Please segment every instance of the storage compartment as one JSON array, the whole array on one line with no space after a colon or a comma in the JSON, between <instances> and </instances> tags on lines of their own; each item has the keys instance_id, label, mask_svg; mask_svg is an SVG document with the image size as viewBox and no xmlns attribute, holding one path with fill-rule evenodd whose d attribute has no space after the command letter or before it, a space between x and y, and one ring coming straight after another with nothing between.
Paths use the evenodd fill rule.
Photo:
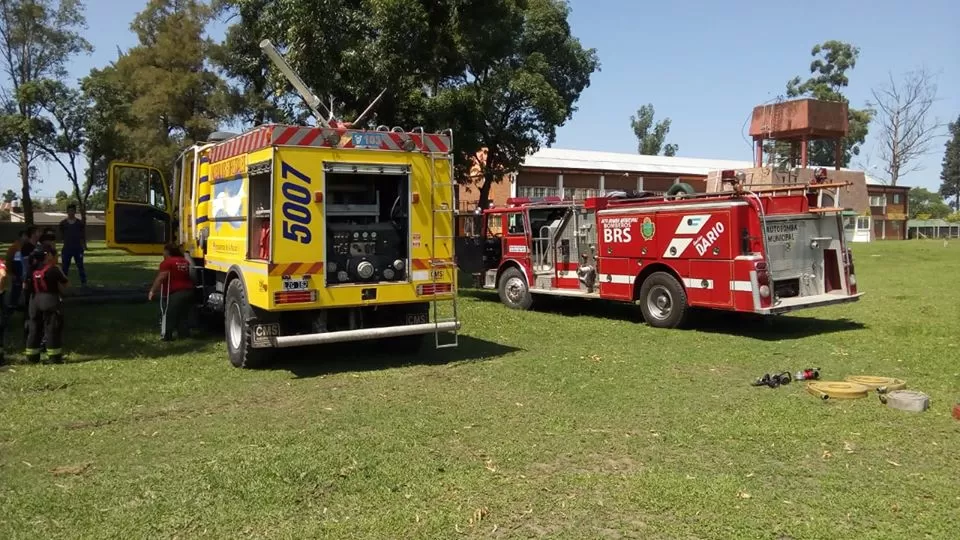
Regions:
<instances>
[{"instance_id":1,"label":"storage compartment","mask_svg":"<svg viewBox=\"0 0 960 540\"><path fill-rule=\"evenodd\" d=\"M408 166L337 164L325 164L325 210L327 239L326 286L408 281L410 179L410 170Z\"/></svg>"},{"instance_id":2,"label":"storage compartment","mask_svg":"<svg viewBox=\"0 0 960 540\"><path fill-rule=\"evenodd\" d=\"M825 294L830 292L842 289L840 269L838 258L838 253L836 249L824 249L824 280Z\"/></svg>"},{"instance_id":3,"label":"storage compartment","mask_svg":"<svg viewBox=\"0 0 960 540\"><path fill-rule=\"evenodd\" d=\"M248 231L248 249L247 258L253 260L270 260L270 224L272 196L271 176L268 171L260 174L251 175L249 179L248 216L250 215Z\"/></svg>"}]
</instances>

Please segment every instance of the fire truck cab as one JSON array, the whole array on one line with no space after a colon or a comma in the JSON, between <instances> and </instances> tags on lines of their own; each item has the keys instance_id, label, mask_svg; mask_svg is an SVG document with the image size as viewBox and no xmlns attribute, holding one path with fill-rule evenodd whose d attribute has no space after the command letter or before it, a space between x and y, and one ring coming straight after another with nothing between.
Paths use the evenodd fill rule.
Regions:
<instances>
[{"instance_id":1,"label":"fire truck cab","mask_svg":"<svg viewBox=\"0 0 960 540\"><path fill-rule=\"evenodd\" d=\"M846 245L839 201L841 184L790 185L747 191L737 182L737 171L723 171L723 181L734 185L732 190L719 193L691 194L614 193L580 202L553 197L538 199L511 198L505 207L484 209L476 249L479 253L472 259L461 251L461 259L473 267L462 269L478 278L482 288L497 289L502 302L510 308L529 309L536 295L546 295L609 299L638 304L648 325L673 329L683 324L691 306L774 316L798 309L857 301L862 294L858 292L852 254Z\"/></svg>"}]
</instances>

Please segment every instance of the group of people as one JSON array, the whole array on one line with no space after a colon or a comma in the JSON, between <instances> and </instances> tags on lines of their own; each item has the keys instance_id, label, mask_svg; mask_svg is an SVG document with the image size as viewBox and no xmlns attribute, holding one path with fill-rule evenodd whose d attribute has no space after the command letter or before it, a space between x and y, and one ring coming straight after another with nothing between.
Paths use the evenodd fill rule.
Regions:
<instances>
[{"instance_id":1,"label":"group of people","mask_svg":"<svg viewBox=\"0 0 960 540\"><path fill-rule=\"evenodd\" d=\"M68 275L71 263L76 264L82 286L86 287L87 277L82 258L87 247L84 222L76 217L76 206L72 204L68 208L68 216L59 225L63 247L59 267L55 231L51 228L41 230L33 225L21 232L20 238L10 247L4 260L0 260L0 366L5 362L3 347L6 327L15 312L24 312L25 355L28 362L37 363L45 350L49 363L63 363L63 345L62 341L64 318L62 303L62 294L69 284ZM194 297L194 285L189 262L176 244L170 244L164 248L164 256L148 294L150 302L159 294L161 306L161 338L165 341L173 340L175 334L182 339L189 336L189 316Z\"/></svg>"},{"instance_id":2,"label":"group of people","mask_svg":"<svg viewBox=\"0 0 960 540\"><path fill-rule=\"evenodd\" d=\"M82 286L86 286L87 277L83 263L83 255L87 248L84 223L76 215L76 206L72 204L68 208L67 217L59 224L62 243L62 270L58 263L56 240L57 236L53 228L39 229L33 225L22 231L19 238L9 249L4 260L0 262L0 364L5 362L3 343L7 324L12 318L13 313L20 311L24 312L25 356L29 362L38 363L44 349L51 364L63 362L62 336L63 324L62 293L69 283L67 277L71 262L76 264ZM4 298L7 294L8 282L10 286L9 297Z\"/></svg>"}]
</instances>

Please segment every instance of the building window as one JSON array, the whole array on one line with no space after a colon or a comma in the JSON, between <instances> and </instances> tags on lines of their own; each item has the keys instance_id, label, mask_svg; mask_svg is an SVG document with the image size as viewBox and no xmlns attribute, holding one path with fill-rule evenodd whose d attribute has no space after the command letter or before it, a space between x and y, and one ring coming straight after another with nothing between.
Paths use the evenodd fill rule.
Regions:
<instances>
[{"instance_id":1,"label":"building window","mask_svg":"<svg viewBox=\"0 0 960 540\"><path fill-rule=\"evenodd\" d=\"M859 230L869 230L870 226L870 217L857 217L856 228Z\"/></svg>"},{"instance_id":2,"label":"building window","mask_svg":"<svg viewBox=\"0 0 960 540\"><path fill-rule=\"evenodd\" d=\"M871 207L886 207L886 194L882 195L875 195L869 197L869 203Z\"/></svg>"},{"instance_id":3,"label":"building window","mask_svg":"<svg viewBox=\"0 0 960 540\"><path fill-rule=\"evenodd\" d=\"M900 204L901 200L901 195L898 193L897 193L893 195L893 204Z\"/></svg>"}]
</instances>

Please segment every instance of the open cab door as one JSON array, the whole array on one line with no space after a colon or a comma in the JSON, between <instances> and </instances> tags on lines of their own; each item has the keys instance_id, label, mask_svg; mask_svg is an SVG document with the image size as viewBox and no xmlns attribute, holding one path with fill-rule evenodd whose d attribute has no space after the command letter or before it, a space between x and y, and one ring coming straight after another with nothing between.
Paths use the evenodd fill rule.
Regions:
<instances>
[{"instance_id":1,"label":"open cab door","mask_svg":"<svg viewBox=\"0 0 960 540\"><path fill-rule=\"evenodd\" d=\"M161 172L157 169L143 165L117 162L110 162L108 170L108 186L106 220L106 242L108 247L123 250L133 254L146 255L162 255L164 245L172 241L172 221L170 192Z\"/></svg>"}]
</instances>

